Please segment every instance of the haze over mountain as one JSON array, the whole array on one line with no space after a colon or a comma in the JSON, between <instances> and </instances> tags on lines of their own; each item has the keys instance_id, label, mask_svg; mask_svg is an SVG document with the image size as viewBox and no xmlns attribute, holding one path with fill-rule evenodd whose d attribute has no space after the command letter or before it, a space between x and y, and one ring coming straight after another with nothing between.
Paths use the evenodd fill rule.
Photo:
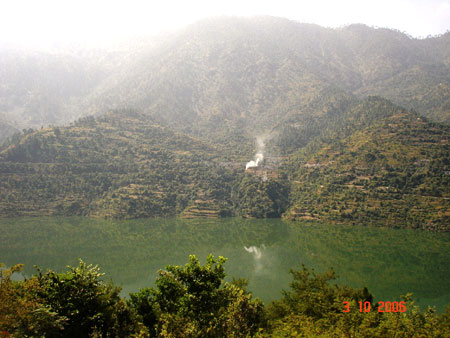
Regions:
<instances>
[{"instance_id":1,"label":"haze over mountain","mask_svg":"<svg viewBox=\"0 0 450 338\"><path fill-rule=\"evenodd\" d=\"M201 21L160 42L107 54L99 51L88 55L23 54L3 51L0 84L1 120L17 128L64 123L79 117L93 115L63 127L51 127L14 136L0 148L1 202L0 215L77 214L117 218L180 215L187 217L237 215L248 217L284 217L396 226L448 230L450 214L449 197L450 150L448 145L450 112L450 34L419 40L396 31L356 25L333 29L271 17L237 18L222 17ZM265 158L262 166L244 172L246 162L253 158L256 136L265 136ZM11 126L4 125L2 130L11 131Z\"/></svg>"},{"instance_id":2,"label":"haze over mountain","mask_svg":"<svg viewBox=\"0 0 450 338\"><path fill-rule=\"evenodd\" d=\"M203 21L189 27L165 46L144 57L134 65L114 84L108 83L91 101L96 109L125 106L131 102L139 109L167 121L177 120L180 125L206 123L213 117L226 123L241 118L252 127L264 128L271 124L273 119L301 109L310 101L318 97L323 89L332 86L360 96L368 95L382 95L410 108L416 108L422 114L433 117L440 121L448 120L449 84L449 34L437 38L422 40L412 39L401 33L384 29L375 29L360 25L354 25L340 29L326 29L318 26L293 22L284 19L265 17L258 17L252 19L226 18Z\"/></svg>"},{"instance_id":3,"label":"haze over mountain","mask_svg":"<svg viewBox=\"0 0 450 338\"><path fill-rule=\"evenodd\" d=\"M50 124L60 124L88 114L105 112L114 108L135 108L164 122L185 129L205 124L209 127L222 123L234 125L237 119L241 119L252 128L266 128L274 119L299 110L317 97L324 88L335 87L357 96L380 95L437 121L449 121L450 107L450 33L426 39L414 39L398 31L371 28L363 25L351 25L337 30L271 17L240 18L234 17L220 17L198 22L156 44L151 42L114 53L98 51L87 55L31 53L1 49L0 112L3 119L19 129Z\"/></svg>"}]
</instances>

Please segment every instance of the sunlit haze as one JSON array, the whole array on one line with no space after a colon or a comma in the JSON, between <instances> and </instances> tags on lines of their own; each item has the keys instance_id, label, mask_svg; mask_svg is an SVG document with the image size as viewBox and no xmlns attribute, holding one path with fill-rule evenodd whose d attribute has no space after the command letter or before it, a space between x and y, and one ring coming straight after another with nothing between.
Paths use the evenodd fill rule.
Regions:
<instances>
[{"instance_id":1,"label":"sunlit haze","mask_svg":"<svg viewBox=\"0 0 450 338\"><path fill-rule=\"evenodd\" d=\"M328 27L337 27L352 23L362 23L372 26L393 28L407 33L415 37L423 37L445 33L450 27L450 0L402 0L396 1L388 0L366 1L357 0L277 1L266 0L250 1L235 0L221 1L202 0L196 1L140 1L136 0L120 1L103 0L97 1L78 0L74 1L48 0L7 0L0 2L0 42L38 46L52 45L56 43L67 42L94 44L100 41L105 42L123 39L177 29L205 17L223 15L250 16L255 15L268 15L284 17L301 22L314 23Z\"/></svg>"}]
</instances>

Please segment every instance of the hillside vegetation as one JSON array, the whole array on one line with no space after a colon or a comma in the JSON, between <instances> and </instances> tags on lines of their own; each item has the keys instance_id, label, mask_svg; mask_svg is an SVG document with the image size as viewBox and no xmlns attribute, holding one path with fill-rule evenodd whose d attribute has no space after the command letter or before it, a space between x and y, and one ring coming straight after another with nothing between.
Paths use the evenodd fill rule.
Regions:
<instances>
[{"instance_id":1,"label":"hillside vegetation","mask_svg":"<svg viewBox=\"0 0 450 338\"><path fill-rule=\"evenodd\" d=\"M24 136L1 153L1 215L38 215L49 214L105 216L118 218L174 215L181 212L191 203L198 200L213 203L218 215L229 214L229 203L225 197L229 195L229 183L233 178L233 172L224 170L216 164L220 151L213 146L158 125L134 112L105 114L102 118L85 118L68 127L42 129Z\"/></svg>"},{"instance_id":2,"label":"hillside vegetation","mask_svg":"<svg viewBox=\"0 0 450 338\"><path fill-rule=\"evenodd\" d=\"M444 230L449 230L449 126L433 123L384 99L374 97L361 101L345 96L331 95L321 112L308 117L310 124L301 123L298 129L307 127L308 137L303 139L293 120L282 121L275 127L267 148L268 158L255 170L245 170L245 164L253 155L252 142L246 138L240 146L232 136L227 144L203 141L160 125L146 115L129 111L108 113L102 117L81 119L69 127L57 127L31 131L5 145L0 154L1 216L34 215L85 215L97 217L129 218L179 215L185 217L216 217L236 215L247 217L281 217L339 222ZM278 153L283 148L285 156L274 162L270 154Z\"/></svg>"},{"instance_id":3,"label":"hillside vegetation","mask_svg":"<svg viewBox=\"0 0 450 338\"><path fill-rule=\"evenodd\" d=\"M82 215L100 217L129 218L177 215L189 218L239 215L245 217L281 217L445 230L449 230L449 126L443 122L449 119L450 34L419 40L396 31L353 25L339 29L331 29L270 17L249 18L218 18L200 21L158 43L148 43L127 51L104 55L99 50L89 56L26 54L14 59L14 52L1 51L2 75L0 82L0 129L10 133L21 119L25 125L66 121L75 116L90 115L68 125L25 129L6 140L0 149L0 216L37 215ZM257 151L263 151L265 159L259 167L244 171L245 165ZM262 149L255 139L264 140Z\"/></svg>"},{"instance_id":4,"label":"hillside vegetation","mask_svg":"<svg viewBox=\"0 0 450 338\"><path fill-rule=\"evenodd\" d=\"M353 25L340 29L329 29L314 25L297 23L285 19L268 17L250 18L220 18L202 21L188 27L163 45L138 59L116 81L106 83L87 100L93 112L113 107L118 108L130 105L170 125L190 133L195 132L202 134L210 130L243 124L250 130L264 130L276 120L289 114L301 112L313 101L321 98L322 90L333 87L357 96L378 95L440 121L449 121L449 85L450 71L448 33L440 37L421 40L413 39L402 33L386 29L376 29L361 25Z\"/></svg>"},{"instance_id":5,"label":"hillside vegetation","mask_svg":"<svg viewBox=\"0 0 450 338\"><path fill-rule=\"evenodd\" d=\"M358 118L351 121L345 128L336 130L334 139L325 138L309 145L291 157L288 165L291 185L290 210L286 213L286 217L297 219L322 219L363 224L380 223L396 227L404 223L412 227L449 230L450 218L450 150L448 139L450 130L448 126L430 123L417 115L395 106L384 100L373 98L352 109ZM368 118L372 123L364 123Z\"/></svg>"}]
</instances>

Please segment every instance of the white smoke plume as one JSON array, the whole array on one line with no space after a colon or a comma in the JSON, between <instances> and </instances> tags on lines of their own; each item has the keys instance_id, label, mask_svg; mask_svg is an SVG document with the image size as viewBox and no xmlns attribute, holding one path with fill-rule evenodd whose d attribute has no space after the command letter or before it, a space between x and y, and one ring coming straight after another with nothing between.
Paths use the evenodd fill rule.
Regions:
<instances>
[{"instance_id":1,"label":"white smoke plume","mask_svg":"<svg viewBox=\"0 0 450 338\"><path fill-rule=\"evenodd\" d=\"M244 246L244 249L249 253L253 255L255 267L254 273L260 274L263 270L263 262L262 258L263 254L263 250L265 249L264 243L260 248L255 246L252 246L248 247Z\"/></svg>"},{"instance_id":2,"label":"white smoke plume","mask_svg":"<svg viewBox=\"0 0 450 338\"><path fill-rule=\"evenodd\" d=\"M258 167L258 166L264 159L264 150L265 146L264 139L263 137L257 137L256 141L257 145L257 152L254 157L254 160L249 161L246 165L246 170L249 168Z\"/></svg>"},{"instance_id":3,"label":"white smoke plume","mask_svg":"<svg viewBox=\"0 0 450 338\"><path fill-rule=\"evenodd\" d=\"M261 259L262 254L261 249L255 246L252 246L248 247L244 246L244 249L248 252L253 254L254 258L258 260Z\"/></svg>"}]
</instances>

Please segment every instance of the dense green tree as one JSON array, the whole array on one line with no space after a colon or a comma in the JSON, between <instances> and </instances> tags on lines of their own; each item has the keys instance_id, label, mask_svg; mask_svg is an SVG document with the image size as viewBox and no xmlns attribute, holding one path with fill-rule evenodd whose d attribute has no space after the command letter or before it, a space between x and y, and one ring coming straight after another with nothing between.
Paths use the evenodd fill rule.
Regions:
<instances>
[{"instance_id":1,"label":"dense green tree","mask_svg":"<svg viewBox=\"0 0 450 338\"><path fill-rule=\"evenodd\" d=\"M247 174L239 183L233 187L232 195L231 197L234 203L234 207L237 213L238 214L245 217L268 218L273 217L280 217L286 209L288 204L288 197L289 193L285 182L278 180L264 180L252 174Z\"/></svg>"},{"instance_id":2,"label":"dense green tree","mask_svg":"<svg viewBox=\"0 0 450 338\"><path fill-rule=\"evenodd\" d=\"M223 265L227 259L220 257L216 259L211 255L207 257L204 267L194 255L190 255L188 263L184 266L167 266L165 270L160 270L155 289L151 288L143 289L138 293L130 294L130 304L142 318L144 324L149 328L151 333L165 337L173 336L232 337L244 337L249 334L254 334L263 322L263 306L258 300L252 300L250 295L237 285L223 282L225 273Z\"/></svg>"},{"instance_id":3,"label":"dense green tree","mask_svg":"<svg viewBox=\"0 0 450 338\"><path fill-rule=\"evenodd\" d=\"M16 281L11 278L14 273L20 273L22 269L22 265L16 265L7 269L0 263L0 337L9 337L9 335L15 337L48 337L61 335L64 325L67 321L67 318L57 313L47 304L45 299L39 295L42 289L36 278L26 279L22 281Z\"/></svg>"},{"instance_id":4,"label":"dense green tree","mask_svg":"<svg viewBox=\"0 0 450 338\"><path fill-rule=\"evenodd\" d=\"M121 289L110 283L106 283L101 279L102 275L97 266L88 265L80 260L79 267L69 267L68 272L58 273L51 271L44 273L40 271L37 280L40 288L38 294L41 298L45 299L45 303L60 316L66 319L61 332L47 336L52 337L85 337L96 335L103 337L128 337L140 331L133 312L119 294Z\"/></svg>"}]
</instances>

